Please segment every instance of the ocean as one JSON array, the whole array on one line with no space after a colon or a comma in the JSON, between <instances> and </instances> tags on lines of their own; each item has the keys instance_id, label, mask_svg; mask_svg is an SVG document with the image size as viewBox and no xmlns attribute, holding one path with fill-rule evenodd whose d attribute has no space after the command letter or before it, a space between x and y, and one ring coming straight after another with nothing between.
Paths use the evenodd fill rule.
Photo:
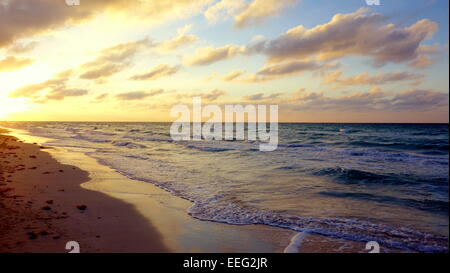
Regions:
<instances>
[{"instance_id":1,"label":"ocean","mask_svg":"<svg viewBox=\"0 0 450 273\"><path fill-rule=\"evenodd\" d=\"M175 195L194 202L188 213L193 217L203 220L239 225L260 224L361 242L375 241L387 247L409 251L433 252L448 251L449 156L448 151L449 137L448 124L278 124L279 144L277 150L270 152L261 152L256 141L243 140L221 141L210 140L192 141L173 141L169 134L171 123L27 122L0 122L0 126L26 130L29 134L53 139L44 145L63 147L83 152L128 177L156 185Z\"/></svg>"}]
</instances>

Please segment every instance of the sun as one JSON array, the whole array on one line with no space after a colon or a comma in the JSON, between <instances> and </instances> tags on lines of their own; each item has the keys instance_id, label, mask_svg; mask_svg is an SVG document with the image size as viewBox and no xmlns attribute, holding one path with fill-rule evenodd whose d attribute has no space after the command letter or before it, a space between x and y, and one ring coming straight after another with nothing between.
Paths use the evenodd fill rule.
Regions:
<instances>
[{"instance_id":1,"label":"sun","mask_svg":"<svg viewBox=\"0 0 450 273\"><path fill-rule=\"evenodd\" d=\"M10 114L25 111L28 107L27 103L25 102L21 99L15 99L0 97L0 120L5 120Z\"/></svg>"}]
</instances>

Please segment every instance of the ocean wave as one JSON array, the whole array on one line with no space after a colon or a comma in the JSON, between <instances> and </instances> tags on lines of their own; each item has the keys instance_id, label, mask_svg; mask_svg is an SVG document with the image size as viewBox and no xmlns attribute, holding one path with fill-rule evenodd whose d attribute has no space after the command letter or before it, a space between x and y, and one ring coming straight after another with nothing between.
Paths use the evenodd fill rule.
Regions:
<instances>
[{"instance_id":1,"label":"ocean wave","mask_svg":"<svg viewBox=\"0 0 450 273\"><path fill-rule=\"evenodd\" d=\"M290 144L281 144L277 145L280 147L293 148L310 147L313 145L309 144L302 144L296 143L292 143Z\"/></svg>"},{"instance_id":2,"label":"ocean wave","mask_svg":"<svg viewBox=\"0 0 450 273\"><path fill-rule=\"evenodd\" d=\"M260 224L290 229L295 231L312 233L349 240L365 242L371 241L375 241L388 247L409 250L425 252L444 252L448 251L448 237L425 233L402 227L394 227L382 224L378 224L357 220L334 217L305 217L280 213L276 211L262 210L255 210L251 208L231 203L224 204L225 193L220 193L212 197L200 202L196 202L189 210L189 214L198 219L238 225Z\"/></svg>"},{"instance_id":3,"label":"ocean wave","mask_svg":"<svg viewBox=\"0 0 450 273\"><path fill-rule=\"evenodd\" d=\"M441 186L442 185L448 185L448 180L444 178L440 177L420 177L398 174L379 174L372 172L368 171L364 171L356 169L350 169L339 167L335 167L333 168L326 168L313 172L313 175L318 176L323 176L331 178L338 182L346 184L365 184L369 183L381 185L408 185L415 184L413 185L425 184Z\"/></svg>"},{"instance_id":4,"label":"ocean wave","mask_svg":"<svg viewBox=\"0 0 450 273\"><path fill-rule=\"evenodd\" d=\"M391 148L405 150L431 150L448 152L449 147L448 143L439 142L435 143L425 143L403 142L382 142L364 141L358 140L360 141L352 141L347 144L350 145L364 147L376 147Z\"/></svg>"},{"instance_id":5,"label":"ocean wave","mask_svg":"<svg viewBox=\"0 0 450 273\"><path fill-rule=\"evenodd\" d=\"M146 148L146 146L144 145L131 142L120 142L114 141L113 140L112 145L120 147L124 147L132 149L141 148Z\"/></svg>"},{"instance_id":6,"label":"ocean wave","mask_svg":"<svg viewBox=\"0 0 450 273\"><path fill-rule=\"evenodd\" d=\"M327 168L314 172L313 175L320 176L324 176L331 177L337 180L345 183L354 184L371 182L376 183L388 182L391 183L400 183L397 179L384 175L377 174L365 171L362 171L354 169L347 169L339 167L333 168Z\"/></svg>"},{"instance_id":7,"label":"ocean wave","mask_svg":"<svg viewBox=\"0 0 450 273\"><path fill-rule=\"evenodd\" d=\"M283 166L275 168L275 169L280 170L293 170L298 168L298 166L294 165L289 165L287 166Z\"/></svg>"},{"instance_id":8,"label":"ocean wave","mask_svg":"<svg viewBox=\"0 0 450 273\"><path fill-rule=\"evenodd\" d=\"M221 152L234 150L233 148L219 147L204 147L192 145L186 145L187 148L191 148L196 149L203 151L210 152Z\"/></svg>"},{"instance_id":9,"label":"ocean wave","mask_svg":"<svg viewBox=\"0 0 450 273\"><path fill-rule=\"evenodd\" d=\"M93 138L89 136L85 135L77 135L72 138L77 139L91 142L98 143L107 143L112 141L108 139Z\"/></svg>"},{"instance_id":10,"label":"ocean wave","mask_svg":"<svg viewBox=\"0 0 450 273\"><path fill-rule=\"evenodd\" d=\"M432 200L426 199L422 200L418 200L409 198L402 198L390 196L377 195L373 194L366 193L350 192L320 192L319 194L337 198L347 198L361 200L376 202L384 204L388 203L391 204L409 207L436 213L444 213L448 214L449 210L449 205L448 201Z\"/></svg>"}]
</instances>

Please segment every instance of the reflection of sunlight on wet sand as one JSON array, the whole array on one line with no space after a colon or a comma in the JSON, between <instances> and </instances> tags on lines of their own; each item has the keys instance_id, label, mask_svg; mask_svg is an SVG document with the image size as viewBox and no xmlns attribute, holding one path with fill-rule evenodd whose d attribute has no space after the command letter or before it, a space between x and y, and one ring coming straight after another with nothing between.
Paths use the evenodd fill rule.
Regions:
<instances>
[{"instance_id":1,"label":"reflection of sunlight on wet sand","mask_svg":"<svg viewBox=\"0 0 450 273\"><path fill-rule=\"evenodd\" d=\"M13 99L0 97L0 119L7 119L8 115L14 113L25 111L28 107L28 105L21 99Z\"/></svg>"},{"instance_id":2,"label":"reflection of sunlight on wet sand","mask_svg":"<svg viewBox=\"0 0 450 273\"><path fill-rule=\"evenodd\" d=\"M36 136L29 135L27 131L26 130L18 129L7 128L7 129L9 132L7 134L15 137L28 143L35 143L42 144L48 141L52 140L52 139L44 137Z\"/></svg>"}]
</instances>

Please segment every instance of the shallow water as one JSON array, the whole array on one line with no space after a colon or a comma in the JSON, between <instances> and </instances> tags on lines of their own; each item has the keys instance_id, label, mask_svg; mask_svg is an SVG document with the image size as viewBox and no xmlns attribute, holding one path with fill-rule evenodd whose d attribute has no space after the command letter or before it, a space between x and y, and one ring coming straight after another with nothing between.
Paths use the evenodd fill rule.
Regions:
<instances>
[{"instance_id":1,"label":"shallow water","mask_svg":"<svg viewBox=\"0 0 450 273\"><path fill-rule=\"evenodd\" d=\"M29 123L0 123L1 126L28 130L31 134L56 139L47 144L69 148L73 147L94 148L96 152L89 152L90 156L132 178L155 184L178 196L193 201L194 205L188 213L199 219L235 224L263 224L363 242L376 241L389 247L428 252L448 250L448 125L360 124L279 124L280 144L275 152L260 152L256 141L189 141L173 142L169 135L170 123L52 123L34 122Z\"/></svg>"}]
</instances>

